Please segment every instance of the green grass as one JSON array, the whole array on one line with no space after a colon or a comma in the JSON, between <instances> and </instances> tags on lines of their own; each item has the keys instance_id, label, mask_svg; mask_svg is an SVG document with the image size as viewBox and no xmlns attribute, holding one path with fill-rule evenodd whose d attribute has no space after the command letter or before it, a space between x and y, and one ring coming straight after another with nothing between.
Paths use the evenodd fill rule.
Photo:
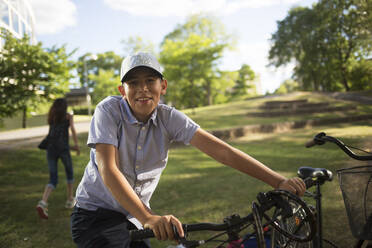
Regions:
<instances>
[{"instance_id":1,"label":"green grass","mask_svg":"<svg viewBox=\"0 0 372 248\"><path fill-rule=\"evenodd\" d=\"M359 104L347 101L337 100L318 93L302 92L298 92L293 94L285 96L280 96L265 98L260 98L230 103L197 108L195 109L187 109L183 111L204 128L207 129L220 129L238 127L253 124L268 124L280 122L316 119L331 118L365 114L372 114L372 106ZM289 116L269 117L256 117L249 114L263 111L258 107L267 101L280 100L297 100L299 99L307 99L310 103L329 102L329 106L348 106L352 105L357 107L356 110L332 112L305 114L301 114ZM22 121L20 117L16 117L14 118L9 118L4 120L4 127L0 127L0 132L21 128ZM39 115L37 116L29 117L27 120L27 127L33 127L42 125L46 125L46 115ZM90 118L87 116L83 116L75 115L75 121L83 121Z\"/></svg>"},{"instance_id":2,"label":"green grass","mask_svg":"<svg viewBox=\"0 0 372 248\"><path fill-rule=\"evenodd\" d=\"M231 169L218 164L192 147L179 147L170 151L168 164L151 202L152 209L159 214L175 214L183 223L206 222L221 222L225 216L235 213L243 215L249 213L251 204L258 192L270 190L267 185ZM59 167L59 185L50 198L49 212L50 220L44 221L39 219L34 208L40 199L49 176L44 151L39 151L35 145L5 152L0 151L0 231L0 247L51 247L74 247L70 237L69 218L71 211L64 209L66 194L65 175L62 164ZM371 145L372 133L372 122L362 122L301 129L281 134L252 134L229 142L286 176L295 176L299 166L326 167L335 173L336 169L361 164L350 159L332 144L306 149L303 144L321 130L335 137L341 137L345 142L358 146ZM319 118L326 118L356 114L372 113L372 106L358 105L357 111L300 115L265 118L252 117L247 113L260 111L258 107L266 101L281 100L307 99L311 102L329 101L332 106L346 106L354 103L339 101L316 94L300 93L291 96L250 100L212 106L184 111L205 129L218 129L236 127L251 124L258 124ZM333 181L323 186L324 236L343 247L352 247L353 241L349 228L341 194L338 184L337 175ZM89 150L85 146L78 157L73 153L73 158L76 186L80 180L89 158ZM36 126L45 124L46 116L40 116L29 120L30 125L34 120ZM154 248L165 247L171 243L163 243L153 240ZM87 134L79 135L80 144L86 144ZM5 128L16 127L17 120L7 123ZM75 116L76 121L86 118Z\"/></svg>"},{"instance_id":3,"label":"green grass","mask_svg":"<svg viewBox=\"0 0 372 248\"><path fill-rule=\"evenodd\" d=\"M225 104L216 105L194 109L195 110L189 109L183 111L188 115L205 129L222 129L226 128L237 127L254 124L267 124L290 121L300 121L304 120L342 117L354 115L372 114L372 106L357 104L353 102L338 100L333 99L317 93L300 92L291 96L282 96L267 98L263 98L241 101ZM280 100L297 100L299 99L306 99L310 102L314 103L323 102L329 102L329 106L348 106L352 105L357 107L357 109L352 111L345 111L329 112L309 114L302 114L287 116L285 115L277 117L256 117L248 114L263 111L258 107L267 101Z\"/></svg>"},{"instance_id":4,"label":"green grass","mask_svg":"<svg viewBox=\"0 0 372 248\"><path fill-rule=\"evenodd\" d=\"M259 191L266 191L271 189L267 185L215 162L194 148L190 147L181 147L170 151L168 164L151 202L152 209L159 214L175 214L183 223L206 222L221 222L225 216L235 213L243 215L250 212L250 205ZM49 221L40 220L35 210L35 206L41 197L44 187L48 180L48 173L45 156L45 152L33 147L3 152L0 158L0 197L1 201L0 218L0 247L51 247L74 247L70 237L69 219L70 211L63 208L66 196L65 177L63 166L59 166L59 184L56 190L51 194L49 211L50 217ZM336 169L358 164L350 159L334 146L330 144L310 149L304 148L304 143L315 134L320 131L324 131L331 135L342 137L345 142L360 146L372 139L372 130L371 123L366 122L349 125L337 125L312 129L298 130L288 133L276 134L254 135L234 140L231 144L248 153L277 171L287 176L295 176L298 166L326 167L335 173ZM353 240L348 225L342 198L336 176L335 180L323 186L323 199L325 236L344 247L351 247ZM89 158L89 150L85 147L80 156L73 155L76 184L80 181L83 172ZM166 247L169 243L161 243L153 240L153 247ZM79 135L81 145L85 143L87 135Z\"/></svg>"}]
</instances>

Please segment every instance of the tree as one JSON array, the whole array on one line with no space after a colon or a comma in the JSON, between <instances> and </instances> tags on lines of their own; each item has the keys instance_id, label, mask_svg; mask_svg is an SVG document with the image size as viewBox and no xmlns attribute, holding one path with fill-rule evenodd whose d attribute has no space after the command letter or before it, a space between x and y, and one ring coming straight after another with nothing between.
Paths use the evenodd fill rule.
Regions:
<instances>
[{"instance_id":1,"label":"tree","mask_svg":"<svg viewBox=\"0 0 372 248\"><path fill-rule=\"evenodd\" d=\"M210 16L200 14L190 16L184 24L176 26L175 30L168 34L164 39L161 45L160 61L164 68L164 73L169 83L169 90L167 94L166 99L179 107L194 107L213 104L215 100L216 82L215 78L218 76L218 63L224 52L231 44L232 37L225 33L223 25L216 19Z\"/></svg>"},{"instance_id":2,"label":"tree","mask_svg":"<svg viewBox=\"0 0 372 248\"><path fill-rule=\"evenodd\" d=\"M36 105L62 95L68 90L69 80L72 76L69 71L74 67L74 63L68 59L73 53L67 54L64 46L58 47L54 47L47 49L43 49L40 42L35 45L31 44L29 37L26 36L21 39L17 39L8 31L2 28L0 36L5 42L0 51L0 119L12 116L19 111L23 111L22 127L26 128L26 119L28 110Z\"/></svg>"},{"instance_id":3,"label":"tree","mask_svg":"<svg viewBox=\"0 0 372 248\"><path fill-rule=\"evenodd\" d=\"M255 95L257 94L256 89L256 87L253 81L255 78L255 74L253 70L251 69L249 65L243 64L239 70L238 71L238 77L232 90L231 97L234 99L241 99L250 95Z\"/></svg>"},{"instance_id":4,"label":"tree","mask_svg":"<svg viewBox=\"0 0 372 248\"><path fill-rule=\"evenodd\" d=\"M91 90L94 90L95 87L97 83L88 76L92 74L98 75L99 70L112 70L115 76L120 75L120 68L122 60L122 57L116 54L112 51L106 51L108 52L101 53L94 55L90 53L87 53L78 58L77 69L78 74L80 79L80 83L81 87L87 87Z\"/></svg>"},{"instance_id":5,"label":"tree","mask_svg":"<svg viewBox=\"0 0 372 248\"><path fill-rule=\"evenodd\" d=\"M320 90L335 91L343 89L347 91L351 89L353 83L351 75L353 68L366 59L370 57L372 44L371 38L372 22L371 5L365 0L322 0L311 8L306 8L298 7L290 10L288 16L283 20L278 22L278 30L273 34L271 39L273 43L269 53L269 57L271 64L277 67L295 61L296 65L294 72L294 77L301 85L302 89L307 90Z\"/></svg>"},{"instance_id":6,"label":"tree","mask_svg":"<svg viewBox=\"0 0 372 248\"><path fill-rule=\"evenodd\" d=\"M96 82L96 84L93 92L92 97L93 104L97 104L106 97L112 95L118 95L118 90L117 88L119 84L120 86L120 76L115 74L114 70L105 70L101 69L103 70L99 70L98 75L93 74L89 75L89 79L95 82Z\"/></svg>"},{"instance_id":7,"label":"tree","mask_svg":"<svg viewBox=\"0 0 372 248\"><path fill-rule=\"evenodd\" d=\"M299 86L297 82L291 79L286 79L288 80L283 81L279 87L279 88L275 90L274 94L284 94L292 92L299 90Z\"/></svg>"}]
</instances>

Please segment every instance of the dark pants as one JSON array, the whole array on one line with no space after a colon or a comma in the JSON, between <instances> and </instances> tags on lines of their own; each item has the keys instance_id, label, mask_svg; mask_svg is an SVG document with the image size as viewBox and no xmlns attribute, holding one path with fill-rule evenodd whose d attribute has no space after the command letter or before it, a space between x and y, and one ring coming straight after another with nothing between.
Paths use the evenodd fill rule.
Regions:
<instances>
[{"instance_id":1,"label":"dark pants","mask_svg":"<svg viewBox=\"0 0 372 248\"><path fill-rule=\"evenodd\" d=\"M76 243L78 248L99 248L103 247L112 248L149 248L150 246L148 241L132 242L129 237L129 230L137 229L123 214L118 212L100 208L95 211L90 211L80 208L75 207L73 212L71 215L71 226L72 240Z\"/></svg>"},{"instance_id":2,"label":"dark pants","mask_svg":"<svg viewBox=\"0 0 372 248\"><path fill-rule=\"evenodd\" d=\"M47 150L47 158L49 170L50 177L48 185L53 188L57 188L56 187L58 183L58 167L57 167L59 157L62 161L63 165L64 165L67 179L67 183L73 183L74 180L73 175L73 169L71 157L69 149L65 149L61 151L56 151L55 149L49 148Z\"/></svg>"}]
</instances>

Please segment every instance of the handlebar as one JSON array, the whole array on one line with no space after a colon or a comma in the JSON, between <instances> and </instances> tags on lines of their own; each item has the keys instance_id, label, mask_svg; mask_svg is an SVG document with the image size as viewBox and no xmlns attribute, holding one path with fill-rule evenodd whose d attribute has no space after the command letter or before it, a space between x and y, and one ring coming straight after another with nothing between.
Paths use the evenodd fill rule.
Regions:
<instances>
[{"instance_id":1,"label":"handlebar","mask_svg":"<svg viewBox=\"0 0 372 248\"><path fill-rule=\"evenodd\" d=\"M182 227L184 231L185 235L191 232L198 231L225 231L229 228L227 223L216 224L218 223L196 223L194 224L182 224ZM141 240L156 237L151 229L145 228L147 229L137 230L131 230L130 232L130 236L132 240ZM177 232L174 228L174 233L177 234Z\"/></svg>"},{"instance_id":2,"label":"handlebar","mask_svg":"<svg viewBox=\"0 0 372 248\"><path fill-rule=\"evenodd\" d=\"M340 148L349 156L354 159L362 161L372 161L372 155L359 155L355 154L349 147L351 146L346 145L341 141L338 139L331 136L327 136L324 132L321 132L314 136L314 138L306 143L306 147L309 148L315 145L322 145L326 143L326 142L330 142L335 144ZM371 153L361 150L362 151L370 154Z\"/></svg>"},{"instance_id":3,"label":"handlebar","mask_svg":"<svg viewBox=\"0 0 372 248\"><path fill-rule=\"evenodd\" d=\"M282 219L289 218L294 215L293 207L293 201L299 206L298 209L303 209L304 222L309 223L306 225L300 225L300 229L303 226L309 226L310 229L305 236L301 236L301 232L297 233L292 233L287 230L278 230L291 239L301 241L303 242L311 240L315 230L315 219L307 205L298 197L286 191L280 190L276 190L263 193L259 193L257 196L258 204L253 204L257 207L256 212L265 217L269 222L262 226L272 225L277 229L283 229L283 226L278 225L278 221L276 218ZM206 223L184 224L182 226L186 237L188 233L198 231L218 231L226 233L231 237L236 237L237 234L248 226L255 222L254 215L251 213L244 217L235 214L225 218L222 223ZM154 232L150 229L145 229L141 230L130 230L130 236L131 240L141 240L154 237ZM173 228L176 238L187 247L196 247L208 241L190 241L185 238L179 238L178 234L174 226ZM274 207L278 215L274 216L273 219L269 219L265 212L269 210Z\"/></svg>"}]
</instances>

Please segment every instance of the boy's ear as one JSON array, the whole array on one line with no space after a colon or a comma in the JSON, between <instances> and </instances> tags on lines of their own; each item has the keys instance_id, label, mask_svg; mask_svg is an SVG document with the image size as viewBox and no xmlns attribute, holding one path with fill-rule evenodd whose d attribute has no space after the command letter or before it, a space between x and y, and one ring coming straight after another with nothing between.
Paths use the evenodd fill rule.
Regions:
<instances>
[{"instance_id":1,"label":"boy's ear","mask_svg":"<svg viewBox=\"0 0 372 248\"><path fill-rule=\"evenodd\" d=\"M119 85L118 88L119 91L122 96L125 97L126 93L125 92L124 86L123 85Z\"/></svg>"},{"instance_id":2,"label":"boy's ear","mask_svg":"<svg viewBox=\"0 0 372 248\"><path fill-rule=\"evenodd\" d=\"M167 94L166 93L167 85L167 80L165 79L163 79L161 83L161 88L162 86L161 93L163 95Z\"/></svg>"}]
</instances>

